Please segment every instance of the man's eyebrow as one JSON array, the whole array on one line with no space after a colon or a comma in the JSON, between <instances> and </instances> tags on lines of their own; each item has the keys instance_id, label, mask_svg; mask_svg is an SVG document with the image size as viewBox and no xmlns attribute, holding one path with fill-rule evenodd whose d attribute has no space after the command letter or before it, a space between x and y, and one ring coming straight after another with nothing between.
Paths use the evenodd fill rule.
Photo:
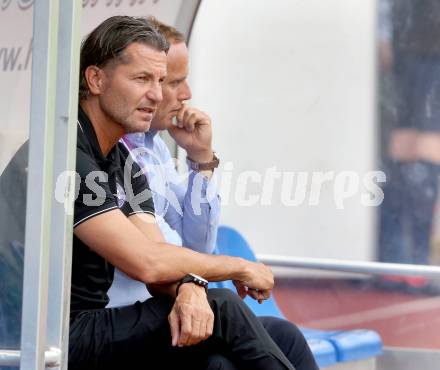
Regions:
<instances>
[{"instance_id":1,"label":"man's eyebrow","mask_svg":"<svg viewBox=\"0 0 440 370\"><path fill-rule=\"evenodd\" d=\"M185 81L187 78L187 76L183 76L185 77L177 78L171 81L172 82L180 82L178 83Z\"/></svg>"},{"instance_id":2,"label":"man's eyebrow","mask_svg":"<svg viewBox=\"0 0 440 370\"><path fill-rule=\"evenodd\" d=\"M141 71L137 71L133 72L131 76L134 78L143 77L151 78L154 79L156 75L160 80L164 80L167 76L167 74L166 73L157 75L154 73L143 70L139 70Z\"/></svg>"},{"instance_id":3,"label":"man's eyebrow","mask_svg":"<svg viewBox=\"0 0 440 370\"><path fill-rule=\"evenodd\" d=\"M133 74L136 74L134 75L140 76L153 77L153 73L145 71L139 71Z\"/></svg>"}]
</instances>

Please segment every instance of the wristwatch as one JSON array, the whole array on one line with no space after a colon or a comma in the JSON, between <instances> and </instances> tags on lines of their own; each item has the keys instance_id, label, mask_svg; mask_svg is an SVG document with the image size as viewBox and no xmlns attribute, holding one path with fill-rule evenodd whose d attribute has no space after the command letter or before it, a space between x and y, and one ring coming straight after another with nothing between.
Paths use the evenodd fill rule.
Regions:
<instances>
[{"instance_id":1,"label":"wristwatch","mask_svg":"<svg viewBox=\"0 0 440 370\"><path fill-rule=\"evenodd\" d=\"M207 170L212 170L218 167L220 162L219 158L217 157L215 153L213 153L213 159L209 162L203 163L199 163L192 160L191 158L187 157L187 161L189 166L193 171L198 171L196 172Z\"/></svg>"},{"instance_id":2,"label":"wristwatch","mask_svg":"<svg viewBox=\"0 0 440 370\"><path fill-rule=\"evenodd\" d=\"M181 279L177 285L176 290L176 296L178 295L179 289L182 284L189 283L193 283L199 286L200 286L204 287L206 292L208 291L208 281L205 279L195 274L191 273L186 275Z\"/></svg>"}]
</instances>

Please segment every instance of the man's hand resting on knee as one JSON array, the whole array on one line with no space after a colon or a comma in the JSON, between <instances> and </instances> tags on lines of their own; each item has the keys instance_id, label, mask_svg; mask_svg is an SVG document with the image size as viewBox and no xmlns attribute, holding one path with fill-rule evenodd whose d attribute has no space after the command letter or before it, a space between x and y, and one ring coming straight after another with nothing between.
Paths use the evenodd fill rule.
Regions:
<instances>
[{"instance_id":1,"label":"man's hand resting on knee","mask_svg":"<svg viewBox=\"0 0 440 370\"><path fill-rule=\"evenodd\" d=\"M206 339L212 335L214 322L214 314L208 302L205 288L191 283L187 283L181 285L173 307L168 317L170 326L173 346L187 346L194 345Z\"/></svg>"}]
</instances>

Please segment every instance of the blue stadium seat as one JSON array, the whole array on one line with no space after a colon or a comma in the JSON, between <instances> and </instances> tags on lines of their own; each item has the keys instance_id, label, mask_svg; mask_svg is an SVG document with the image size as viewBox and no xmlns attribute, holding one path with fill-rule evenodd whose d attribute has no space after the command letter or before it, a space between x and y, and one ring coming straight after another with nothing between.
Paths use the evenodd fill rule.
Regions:
<instances>
[{"instance_id":1,"label":"blue stadium seat","mask_svg":"<svg viewBox=\"0 0 440 370\"><path fill-rule=\"evenodd\" d=\"M337 364L337 355L336 351L334 347L330 341L324 339L314 338L306 338L308 344L312 352L316 362L320 368L328 367Z\"/></svg>"},{"instance_id":2,"label":"blue stadium seat","mask_svg":"<svg viewBox=\"0 0 440 370\"><path fill-rule=\"evenodd\" d=\"M320 367L325 367L330 366L338 362L346 362L365 359L376 356L382 353L382 342L380 336L375 332L371 330L351 330L329 331L301 328ZM228 226L220 226L218 231L217 244L215 253L241 257L251 261L256 261L256 257L254 253L247 242L239 232ZM281 318L285 318L272 295L270 299L261 304L247 296L245 301L252 310L258 316L275 316ZM210 283L210 287L215 287L228 288L235 291L235 288L231 281L227 281L216 283Z\"/></svg>"},{"instance_id":3,"label":"blue stadium seat","mask_svg":"<svg viewBox=\"0 0 440 370\"><path fill-rule=\"evenodd\" d=\"M306 338L317 338L326 340L332 343L336 350L337 358L337 362L345 362L361 360L379 355L383 353L383 346L381 338L375 331L365 329L349 330L327 331L302 328L301 330Z\"/></svg>"}]
</instances>

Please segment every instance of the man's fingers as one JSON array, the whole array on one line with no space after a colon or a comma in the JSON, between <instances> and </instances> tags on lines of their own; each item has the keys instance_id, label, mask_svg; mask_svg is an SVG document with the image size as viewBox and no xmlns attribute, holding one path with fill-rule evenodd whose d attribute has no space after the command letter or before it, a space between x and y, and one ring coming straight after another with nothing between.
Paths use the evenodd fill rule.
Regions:
<instances>
[{"instance_id":1,"label":"man's fingers","mask_svg":"<svg viewBox=\"0 0 440 370\"><path fill-rule=\"evenodd\" d=\"M181 318L180 316L181 328L180 337L178 343L179 346L184 346L188 343L190 336L192 332L192 319L191 315L183 314L182 314Z\"/></svg>"},{"instance_id":2,"label":"man's fingers","mask_svg":"<svg viewBox=\"0 0 440 370\"><path fill-rule=\"evenodd\" d=\"M191 345L199 343L204 336L206 324L203 321L203 326L201 320L193 316L192 321L192 331L188 341L187 345Z\"/></svg>"},{"instance_id":3,"label":"man's fingers","mask_svg":"<svg viewBox=\"0 0 440 370\"><path fill-rule=\"evenodd\" d=\"M214 319L214 314L210 315L206 323L205 339L209 338L213 333Z\"/></svg>"},{"instance_id":4,"label":"man's fingers","mask_svg":"<svg viewBox=\"0 0 440 370\"><path fill-rule=\"evenodd\" d=\"M188 132L193 132L195 128L195 125L197 121L197 116L193 113L189 113L191 114L185 115L185 116L182 123L183 124L183 128Z\"/></svg>"},{"instance_id":5,"label":"man's fingers","mask_svg":"<svg viewBox=\"0 0 440 370\"><path fill-rule=\"evenodd\" d=\"M177 126L181 128L183 127L183 123L184 115L185 112L187 107L184 104L181 109L177 112L176 119Z\"/></svg>"},{"instance_id":6,"label":"man's fingers","mask_svg":"<svg viewBox=\"0 0 440 370\"><path fill-rule=\"evenodd\" d=\"M185 124L186 120L187 122L190 115L191 115L192 111L190 107L186 107L186 108L183 113L183 117L182 120Z\"/></svg>"},{"instance_id":7,"label":"man's fingers","mask_svg":"<svg viewBox=\"0 0 440 370\"><path fill-rule=\"evenodd\" d=\"M247 294L253 298L254 300L258 300L260 299L260 295L258 291L255 289L248 289Z\"/></svg>"},{"instance_id":8,"label":"man's fingers","mask_svg":"<svg viewBox=\"0 0 440 370\"><path fill-rule=\"evenodd\" d=\"M186 107L181 109L178 113L176 117L177 125L180 128L185 128L189 132L193 132L197 125L209 124L209 117L205 114L201 112L190 107Z\"/></svg>"},{"instance_id":9,"label":"man's fingers","mask_svg":"<svg viewBox=\"0 0 440 370\"><path fill-rule=\"evenodd\" d=\"M189 132L193 132L196 124L199 119L198 114L189 107L184 106L181 110L179 110L176 116L176 121L177 125L179 128L183 128L187 131Z\"/></svg>"},{"instance_id":10,"label":"man's fingers","mask_svg":"<svg viewBox=\"0 0 440 370\"><path fill-rule=\"evenodd\" d=\"M170 326L172 342L172 346L176 346L178 343L180 335L180 321L178 316L173 307L173 309L168 317L168 319Z\"/></svg>"},{"instance_id":11,"label":"man's fingers","mask_svg":"<svg viewBox=\"0 0 440 370\"><path fill-rule=\"evenodd\" d=\"M234 282L236 281L233 282L236 288L237 292L241 299L244 299L247 295L248 294L247 289L246 287L238 282Z\"/></svg>"},{"instance_id":12,"label":"man's fingers","mask_svg":"<svg viewBox=\"0 0 440 370\"><path fill-rule=\"evenodd\" d=\"M189 107L183 106L182 107L178 112L176 116L176 119L177 127L181 128L185 128L185 123L187 119L189 112Z\"/></svg>"},{"instance_id":13,"label":"man's fingers","mask_svg":"<svg viewBox=\"0 0 440 370\"><path fill-rule=\"evenodd\" d=\"M248 295L250 295L253 299L257 300L260 304L264 302L262 301L269 299L270 297L270 290L264 290L248 289Z\"/></svg>"},{"instance_id":14,"label":"man's fingers","mask_svg":"<svg viewBox=\"0 0 440 370\"><path fill-rule=\"evenodd\" d=\"M241 286L237 289L238 295L239 295L241 299L243 299L247 296L248 292L246 288L247 287Z\"/></svg>"},{"instance_id":15,"label":"man's fingers","mask_svg":"<svg viewBox=\"0 0 440 370\"><path fill-rule=\"evenodd\" d=\"M193 132L198 121L198 118L196 114L194 113L193 113L189 115L185 122L185 127L188 132Z\"/></svg>"},{"instance_id":16,"label":"man's fingers","mask_svg":"<svg viewBox=\"0 0 440 370\"><path fill-rule=\"evenodd\" d=\"M271 295L271 291L269 290L262 290L261 292L263 296L263 299L269 299Z\"/></svg>"},{"instance_id":17,"label":"man's fingers","mask_svg":"<svg viewBox=\"0 0 440 370\"><path fill-rule=\"evenodd\" d=\"M211 334L212 336L214 315L211 309L210 307L208 312L203 316L204 318L201 322L200 341L205 340L211 336Z\"/></svg>"}]
</instances>

